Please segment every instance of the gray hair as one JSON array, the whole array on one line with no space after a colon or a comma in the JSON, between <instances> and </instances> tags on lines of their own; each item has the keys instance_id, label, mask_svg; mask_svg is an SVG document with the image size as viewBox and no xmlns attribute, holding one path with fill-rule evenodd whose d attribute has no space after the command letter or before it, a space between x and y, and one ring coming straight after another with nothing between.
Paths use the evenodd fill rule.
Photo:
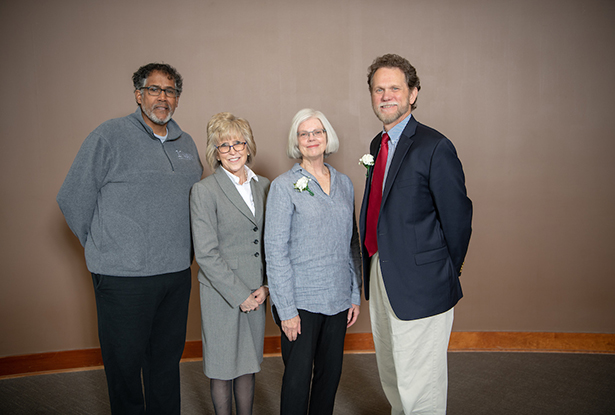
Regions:
<instances>
[{"instance_id":1,"label":"gray hair","mask_svg":"<svg viewBox=\"0 0 615 415\"><path fill-rule=\"evenodd\" d=\"M302 155L299 149L297 135L300 124L309 119L318 119L321 123L326 131L327 143L324 156L327 157L331 154L337 152L339 148L339 142L337 134L328 120L322 112L312 109L307 108L299 111L293 118L288 138L287 149L287 154L289 158L296 159L302 159Z\"/></svg>"},{"instance_id":2,"label":"gray hair","mask_svg":"<svg viewBox=\"0 0 615 415\"><path fill-rule=\"evenodd\" d=\"M168 64L160 63L150 63L139 68L132 76L133 84L136 91L145 86L147 79L151 73L157 71L162 73L174 81L175 88L178 92L178 98L181 94L183 85L183 78L175 68Z\"/></svg>"}]
</instances>

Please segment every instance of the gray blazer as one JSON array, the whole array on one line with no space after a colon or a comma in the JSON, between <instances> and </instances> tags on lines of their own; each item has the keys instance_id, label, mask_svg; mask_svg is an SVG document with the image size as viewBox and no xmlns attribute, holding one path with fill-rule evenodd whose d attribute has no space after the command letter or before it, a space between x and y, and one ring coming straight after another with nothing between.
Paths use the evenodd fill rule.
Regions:
<instances>
[{"instance_id":1,"label":"gray blazer","mask_svg":"<svg viewBox=\"0 0 615 415\"><path fill-rule=\"evenodd\" d=\"M217 168L214 174L193 185L190 204L191 210L193 239L196 260L200 268L198 275L199 282L216 290L231 307L237 307L247 299L251 292L266 283L262 237L264 221L264 206L270 183L267 178L258 175L258 181L252 179L251 187L255 205L255 216L251 212L232 182L222 168Z\"/></svg>"}]
</instances>

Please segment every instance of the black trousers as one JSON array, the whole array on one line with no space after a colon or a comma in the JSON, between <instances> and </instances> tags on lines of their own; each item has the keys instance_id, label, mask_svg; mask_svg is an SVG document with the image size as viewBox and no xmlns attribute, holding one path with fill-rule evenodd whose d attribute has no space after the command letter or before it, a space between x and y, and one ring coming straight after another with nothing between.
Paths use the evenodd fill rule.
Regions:
<instances>
[{"instance_id":1,"label":"black trousers","mask_svg":"<svg viewBox=\"0 0 615 415\"><path fill-rule=\"evenodd\" d=\"M334 401L341 375L344 343L347 321L347 310L332 316L300 310L299 315L301 319L301 333L295 341L290 342L282 331L281 344L282 355L285 366L281 395L281 415L325 415L333 413ZM275 322L280 326L280 321L274 306L273 309Z\"/></svg>"},{"instance_id":2,"label":"black trousers","mask_svg":"<svg viewBox=\"0 0 615 415\"><path fill-rule=\"evenodd\" d=\"M179 272L145 277L120 277L92 274L96 296L99 337L107 381L112 415L133 414L180 414L180 392L179 363L185 344L188 307L191 285L191 270L187 269Z\"/></svg>"}]
</instances>

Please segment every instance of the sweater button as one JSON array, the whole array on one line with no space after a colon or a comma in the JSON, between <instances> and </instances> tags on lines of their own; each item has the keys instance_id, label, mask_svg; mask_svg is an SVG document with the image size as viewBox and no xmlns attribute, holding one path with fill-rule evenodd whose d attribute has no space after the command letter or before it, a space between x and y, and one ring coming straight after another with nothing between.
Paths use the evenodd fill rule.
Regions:
<instances>
[{"instance_id":1,"label":"sweater button","mask_svg":"<svg viewBox=\"0 0 615 415\"><path fill-rule=\"evenodd\" d=\"M258 231L258 227L256 225L253 229L254 232L257 232Z\"/></svg>"},{"instance_id":2,"label":"sweater button","mask_svg":"<svg viewBox=\"0 0 615 415\"><path fill-rule=\"evenodd\" d=\"M259 253L257 251L254 255L255 257L259 257Z\"/></svg>"},{"instance_id":3,"label":"sweater button","mask_svg":"<svg viewBox=\"0 0 615 415\"><path fill-rule=\"evenodd\" d=\"M258 238L257 240L256 238L253 242L254 244L258 244L259 242Z\"/></svg>"}]
</instances>

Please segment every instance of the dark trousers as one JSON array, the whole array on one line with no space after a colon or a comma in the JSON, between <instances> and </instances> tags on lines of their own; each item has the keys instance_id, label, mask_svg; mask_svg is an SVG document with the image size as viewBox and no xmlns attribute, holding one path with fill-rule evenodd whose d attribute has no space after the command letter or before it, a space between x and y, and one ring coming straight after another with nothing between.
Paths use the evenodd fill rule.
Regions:
<instances>
[{"instance_id":1,"label":"dark trousers","mask_svg":"<svg viewBox=\"0 0 615 415\"><path fill-rule=\"evenodd\" d=\"M179 272L145 277L120 277L92 274L97 306L99 337L107 381L112 413L117 414L180 414L180 392L179 363L185 344L188 307L191 285L191 270L187 269Z\"/></svg>"},{"instance_id":2,"label":"dark trousers","mask_svg":"<svg viewBox=\"0 0 615 415\"><path fill-rule=\"evenodd\" d=\"M301 333L295 342L290 342L282 331L281 344L282 355L285 366L281 395L281 415L325 415L333 413L334 401L342 371L344 340L346 332L347 318L347 310L332 316L300 310L299 314L301 321ZM275 322L280 326L280 320L273 306Z\"/></svg>"}]
</instances>

